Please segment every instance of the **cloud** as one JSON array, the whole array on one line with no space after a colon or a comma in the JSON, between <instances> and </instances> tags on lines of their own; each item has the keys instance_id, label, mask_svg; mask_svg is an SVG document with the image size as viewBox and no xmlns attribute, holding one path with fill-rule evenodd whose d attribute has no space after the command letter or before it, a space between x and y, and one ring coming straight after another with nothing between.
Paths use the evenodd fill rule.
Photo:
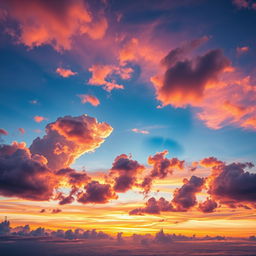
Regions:
<instances>
[{"instance_id":1,"label":"cloud","mask_svg":"<svg viewBox=\"0 0 256 256\"><path fill-rule=\"evenodd\" d=\"M54 214L56 214L62 212L62 210L57 208L56 209L52 209L51 213Z\"/></svg>"},{"instance_id":2,"label":"cloud","mask_svg":"<svg viewBox=\"0 0 256 256\"><path fill-rule=\"evenodd\" d=\"M220 165L224 164L223 163L223 162L214 157L207 157L209 158L205 158L199 161L199 164L204 167L212 167Z\"/></svg>"},{"instance_id":3,"label":"cloud","mask_svg":"<svg viewBox=\"0 0 256 256\"><path fill-rule=\"evenodd\" d=\"M21 134L25 134L25 129L24 128L20 128L18 129Z\"/></svg>"},{"instance_id":4,"label":"cloud","mask_svg":"<svg viewBox=\"0 0 256 256\"><path fill-rule=\"evenodd\" d=\"M144 213L149 214L159 214L162 212L183 212L188 210L193 207L197 204L196 195L199 191L200 193L203 188L204 183L204 179L196 176L192 176L189 180L184 178L183 182L183 186L179 188L176 188L173 194L173 198L171 202L168 201L163 197L157 200L153 197L148 200L144 208L138 208L134 209L129 212L130 215L143 215Z\"/></svg>"},{"instance_id":5,"label":"cloud","mask_svg":"<svg viewBox=\"0 0 256 256\"><path fill-rule=\"evenodd\" d=\"M148 164L152 166L152 168L149 175L146 176L140 186L144 189L144 193L149 193L150 189L151 189L153 180L157 178L158 179L164 179L167 175L172 174L175 169L181 170L184 169L184 165L185 161L182 161L176 158L171 158L169 159L165 157L168 153L167 149L165 151L157 153L153 156L149 156L148 160Z\"/></svg>"},{"instance_id":6,"label":"cloud","mask_svg":"<svg viewBox=\"0 0 256 256\"><path fill-rule=\"evenodd\" d=\"M196 176L192 176L188 181L188 179L184 179L183 181L184 183L182 187L181 188L177 188L174 192L174 196L172 202L176 207L178 211L186 211L197 204L196 195L196 193L200 192L203 188L204 182L204 178L201 178Z\"/></svg>"},{"instance_id":7,"label":"cloud","mask_svg":"<svg viewBox=\"0 0 256 256\"><path fill-rule=\"evenodd\" d=\"M88 70L92 73L92 77L89 79L88 84L90 85L99 86L103 86L103 89L110 92L114 89L123 89L124 87L123 85L116 83L115 79L115 75L125 80L130 78L133 71L133 69L126 67L121 67L110 65L94 65Z\"/></svg>"},{"instance_id":8,"label":"cloud","mask_svg":"<svg viewBox=\"0 0 256 256\"><path fill-rule=\"evenodd\" d=\"M85 94L78 94L80 95L76 95L81 99L81 102L82 104L89 103L93 106L98 106L100 103L99 99L96 97L91 95Z\"/></svg>"},{"instance_id":9,"label":"cloud","mask_svg":"<svg viewBox=\"0 0 256 256\"><path fill-rule=\"evenodd\" d=\"M109 175L114 181L114 190L117 192L125 192L130 189L136 184L137 180L137 175L142 172L145 168L142 164L141 166L137 161L131 159L131 157L126 155L127 154L120 154L122 155L116 157L114 161Z\"/></svg>"},{"instance_id":10,"label":"cloud","mask_svg":"<svg viewBox=\"0 0 256 256\"><path fill-rule=\"evenodd\" d=\"M85 204L90 203L95 203L104 204L108 202L113 199L117 199L117 196L109 184L102 184L97 181L92 181L85 186L86 192L78 194L78 202Z\"/></svg>"},{"instance_id":11,"label":"cloud","mask_svg":"<svg viewBox=\"0 0 256 256\"><path fill-rule=\"evenodd\" d=\"M162 70L158 75L150 77L156 91L156 97L161 103L160 108L169 105L176 107L184 107L191 106L193 111L199 119L205 123L207 127L214 129L219 129L227 125L231 125L248 129L256 129L256 118L255 120L256 108L255 102L256 94L254 83L252 77L242 73L238 68L232 66L230 60L224 56L221 49L211 50L200 56L189 58L190 51L191 51L201 44L200 39L193 41L182 47L174 49L161 60ZM246 46L238 50L245 52L247 50ZM235 97L230 97L230 95L235 95ZM203 42L208 39L201 40Z\"/></svg>"},{"instance_id":12,"label":"cloud","mask_svg":"<svg viewBox=\"0 0 256 256\"><path fill-rule=\"evenodd\" d=\"M198 209L201 211L205 213L209 213L214 211L217 207L218 206L216 202L214 200L207 198L206 201L203 202L199 204Z\"/></svg>"},{"instance_id":13,"label":"cloud","mask_svg":"<svg viewBox=\"0 0 256 256\"><path fill-rule=\"evenodd\" d=\"M35 116L33 117L35 118L33 118L35 122L39 123L45 120L46 120L46 118L42 116L37 116L39 115Z\"/></svg>"},{"instance_id":14,"label":"cloud","mask_svg":"<svg viewBox=\"0 0 256 256\"><path fill-rule=\"evenodd\" d=\"M91 179L85 171L80 171L80 172L75 170L75 169L70 168L66 168L64 169L60 169L60 170L56 172L56 175L66 178L68 183L71 185L80 186L84 185L90 181Z\"/></svg>"},{"instance_id":15,"label":"cloud","mask_svg":"<svg viewBox=\"0 0 256 256\"><path fill-rule=\"evenodd\" d=\"M178 54L171 53L178 50L176 49L168 54L162 61L166 67L166 70L162 78L157 76L152 78L152 81L156 90L156 97L162 104L162 106L171 105L175 107L184 107L190 104L195 105L201 102L206 87L218 80L219 75L223 73L230 65L230 61L224 56L221 50L212 50L203 55L191 60L186 59L181 61L177 56Z\"/></svg>"},{"instance_id":16,"label":"cloud","mask_svg":"<svg viewBox=\"0 0 256 256\"><path fill-rule=\"evenodd\" d=\"M149 131L147 130L142 130L137 128L133 128L132 131L136 133L145 134L149 134Z\"/></svg>"},{"instance_id":17,"label":"cloud","mask_svg":"<svg viewBox=\"0 0 256 256\"><path fill-rule=\"evenodd\" d=\"M237 47L236 50L239 56L240 55L241 55L249 51L250 48L247 46L243 46L241 47Z\"/></svg>"},{"instance_id":18,"label":"cloud","mask_svg":"<svg viewBox=\"0 0 256 256\"><path fill-rule=\"evenodd\" d=\"M8 135L8 131L7 131L4 129L0 128L0 135Z\"/></svg>"},{"instance_id":19,"label":"cloud","mask_svg":"<svg viewBox=\"0 0 256 256\"><path fill-rule=\"evenodd\" d=\"M216 200L223 202L227 201L228 203L233 202L234 204L239 203L256 203L256 173L250 173L244 169L248 168L252 168L254 164L250 163L233 163L227 165L225 164L217 166L212 169L212 174L208 178L208 183L209 189L208 193Z\"/></svg>"},{"instance_id":20,"label":"cloud","mask_svg":"<svg viewBox=\"0 0 256 256\"><path fill-rule=\"evenodd\" d=\"M65 78L76 75L78 73L71 71L73 70L68 69L64 69L64 68L59 67L56 69L56 73L57 73L61 76Z\"/></svg>"},{"instance_id":21,"label":"cloud","mask_svg":"<svg viewBox=\"0 0 256 256\"><path fill-rule=\"evenodd\" d=\"M86 35L94 40L103 38L107 29L108 25L106 18L102 15L102 9L100 17L95 13L93 16L89 9L88 4L81 0L76 1L70 0L72 1L64 0L59 4L54 1L32 0L26 1L26 5L17 0L4 0L2 3L2 7L6 10L8 14L7 18L13 21L17 22L18 28L13 33L17 41L31 48L47 44L52 46L56 51L70 50L72 47L72 42L74 37L80 35Z\"/></svg>"},{"instance_id":22,"label":"cloud","mask_svg":"<svg viewBox=\"0 0 256 256\"><path fill-rule=\"evenodd\" d=\"M75 161L78 157L87 152L91 152L98 148L111 133L113 129L111 126L104 122L100 123L94 118L85 115L75 117L67 116L58 118L55 122L51 123L46 126L46 135L42 138L36 138L33 142L30 147L31 152L36 153L42 155L46 157L48 161L48 167L56 170L67 167Z\"/></svg>"},{"instance_id":23,"label":"cloud","mask_svg":"<svg viewBox=\"0 0 256 256\"><path fill-rule=\"evenodd\" d=\"M30 150L26 147L24 143L14 143L11 145L0 145L0 194L4 196L13 197L13 196L25 199L32 200L49 200L53 194L53 191L57 183L52 172L47 168L46 164L47 160L43 156L35 154L31 154Z\"/></svg>"},{"instance_id":24,"label":"cloud","mask_svg":"<svg viewBox=\"0 0 256 256\"><path fill-rule=\"evenodd\" d=\"M132 215L143 215L144 213L149 214L160 214L160 212L164 212L175 211L172 204L162 197L158 200L157 200L153 197L152 197L148 199L144 208L138 208L130 211L129 214Z\"/></svg>"}]
</instances>

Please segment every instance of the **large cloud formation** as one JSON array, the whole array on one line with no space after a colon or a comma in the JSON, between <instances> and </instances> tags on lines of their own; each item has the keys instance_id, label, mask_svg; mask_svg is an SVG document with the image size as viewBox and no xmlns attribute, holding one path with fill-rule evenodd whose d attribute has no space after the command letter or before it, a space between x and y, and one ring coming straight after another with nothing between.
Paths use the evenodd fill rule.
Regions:
<instances>
[{"instance_id":1,"label":"large cloud formation","mask_svg":"<svg viewBox=\"0 0 256 256\"><path fill-rule=\"evenodd\" d=\"M160 78L154 78L153 81L156 89L157 99L161 101L164 106L170 104L176 107L183 107L189 104L195 104L196 102L200 102L203 96L205 88L218 80L218 76L230 66L230 62L223 54L221 50L212 50L203 55L191 60L180 60L176 48L167 55L163 61L166 68L162 81L156 79Z\"/></svg>"},{"instance_id":2,"label":"large cloud formation","mask_svg":"<svg viewBox=\"0 0 256 256\"><path fill-rule=\"evenodd\" d=\"M49 168L58 170L59 169L68 167L73 161L84 153L93 151L97 148L103 143L105 138L109 136L113 130L111 126L104 122L100 123L94 118L90 117L86 115L75 117L67 116L59 118L54 122L47 125L46 128L46 135L42 138L36 138L33 142L30 147L31 152L35 154L39 154L45 156L48 161L48 166Z\"/></svg>"},{"instance_id":3,"label":"large cloud formation","mask_svg":"<svg viewBox=\"0 0 256 256\"><path fill-rule=\"evenodd\" d=\"M162 197L158 200L153 197L148 200L144 208L137 208L129 212L130 215L141 215L145 213L150 214L159 214L162 212L174 212L172 211L181 212L187 211L191 208L197 205L196 194L202 190L205 182L204 178L201 178L196 176L192 176L189 180L184 178L183 183L184 183L182 187L175 189L173 194L173 198L171 202L167 201L166 199Z\"/></svg>"},{"instance_id":4,"label":"large cloud formation","mask_svg":"<svg viewBox=\"0 0 256 256\"><path fill-rule=\"evenodd\" d=\"M228 204L247 203L256 203L256 173L250 173L245 169L254 167L251 163L233 163L227 165L225 164L213 167L212 174L209 178L209 193L213 198L218 200L224 203L227 202Z\"/></svg>"},{"instance_id":5,"label":"large cloud formation","mask_svg":"<svg viewBox=\"0 0 256 256\"><path fill-rule=\"evenodd\" d=\"M192 41L170 51L161 61L161 72L157 75L150 77L156 91L156 97L161 103L160 107L171 105L175 107L182 107L193 106L198 118L204 122L209 128L218 129L228 125L232 125L242 127L248 129L256 129L256 123L255 119L256 109L255 101L256 97L254 81L250 75L243 74L239 69L231 65L231 61L226 57L220 49L211 50L201 55L193 57L193 51L200 45L208 40L208 37L204 37ZM235 95L235 97L230 97L230 95Z\"/></svg>"},{"instance_id":6,"label":"large cloud formation","mask_svg":"<svg viewBox=\"0 0 256 256\"><path fill-rule=\"evenodd\" d=\"M47 160L44 156L35 154L31 154L30 150L26 147L24 143L14 143L11 145L4 145L0 146L0 194L4 196L14 196L19 197L24 199L35 200L49 200L53 194L53 190L57 184L57 182L51 170L46 166Z\"/></svg>"},{"instance_id":7,"label":"large cloud formation","mask_svg":"<svg viewBox=\"0 0 256 256\"><path fill-rule=\"evenodd\" d=\"M60 5L58 1L31 0L27 1L11 0L5 0L1 2L0 7L4 9L6 14L4 18L17 22L18 31L12 28L8 28L9 34L16 37L17 41L31 48L37 46L49 44L57 51L67 50L71 49L72 43L72 38L77 35L86 35L93 39L100 39L104 36L108 26L108 23L106 19L103 15L96 15L99 17L93 17L93 16L85 2L81 0L63 0Z\"/></svg>"}]
</instances>

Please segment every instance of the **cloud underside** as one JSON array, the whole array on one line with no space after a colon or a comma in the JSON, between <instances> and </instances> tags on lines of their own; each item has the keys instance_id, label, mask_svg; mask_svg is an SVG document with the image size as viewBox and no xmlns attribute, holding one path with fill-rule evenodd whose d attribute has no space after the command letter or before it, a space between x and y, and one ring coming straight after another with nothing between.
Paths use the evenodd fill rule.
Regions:
<instances>
[{"instance_id":1,"label":"cloud underside","mask_svg":"<svg viewBox=\"0 0 256 256\"><path fill-rule=\"evenodd\" d=\"M85 204L91 203L96 204L104 204L118 199L118 194L127 192L135 188L146 196L149 196L157 180L163 180L173 175L174 172L183 172L192 166L183 160L167 157L167 150L148 157L148 165L143 165L126 154L121 154L114 159L112 166L106 174L104 179L91 178L85 171L78 171L69 167L82 154L96 150L112 132L112 127L105 122L100 123L96 119L85 115L76 117L67 116L58 118L55 122L50 123L45 127L46 134L41 138L36 138L28 149L24 143L14 142L10 145L0 145L0 194L9 197L17 197L29 200L43 201L52 200L58 201L60 205L69 204L76 201ZM195 208L204 213L212 212L222 205L234 208L241 206L248 209L255 207L256 195L256 174L248 172L248 169L253 167L253 163L235 163L227 164L214 157L208 157L193 164L193 174L189 179L184 179L181 187L174 190L171 201L164 198L157 199L152 196L146 203L145 207L130 210L130 215L157 214L164 212L184 212ZM211 170L211 174L207 177L202 178L195 175L197 168L205 168ZM202 202L198 202L197 195L204 190L208 197ZM69 192L63 192L62 188Z\"/></svg>"}]
</instances>

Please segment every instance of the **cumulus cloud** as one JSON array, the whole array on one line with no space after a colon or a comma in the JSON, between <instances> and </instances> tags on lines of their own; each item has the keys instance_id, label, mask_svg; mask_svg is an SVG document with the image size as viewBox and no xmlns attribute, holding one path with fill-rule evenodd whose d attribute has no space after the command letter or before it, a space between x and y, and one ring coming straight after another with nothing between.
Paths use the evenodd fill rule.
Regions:
<instances>
[{"instance_id":1,"label":"cumulus cloud","mask_svg":"<svg viewBox=\"0 0 256 256\"><path fill-rule=\"evenodd\" d=\"M202 100L204 93L206 87L215 82L218 81L218 76L226 70L230 66L230 62L219 49L210 51L203 55L191 60L186 59L181 61L179 58L179 54L172 53L178 49L175 49L166 56L163 60L166 70L162 78L158 77L153 77L152 80L156 90L156 96L158 100L160 100L163 106L170 105L177 107L183 107L189 104L195 105Z\"/></svg>"},{"instance_id":2,"label":"cumulus cloud","mask_svg":"<svg viewBox=\"0 0 256 256\"><path fill-rule=\"evenodd\" d=\"M56 170L68 167L73 161L84 153L93 151L100 146L113 130L111 126L104 122L100 123L94 118L90 117L86 115L75 117L67 116L59 118L54 122L47 125L46 128L46 135L42 138L36 138L33 142L30 147L31 152L42 155L46 157L48 161L48 167Z\"/></svg>"},{"instance_id":3,"label":"cumulus cloud","mask_svg":"<svg viewBox=\"0 0 256 256\"><path fill-rule=\"evenodd\" d=\"M78 73L71 71L73 70L68 69L64 69L64 68L59 67L56 69L56 73L57 73L61 76L65 78L76 75Z\"/></svg>"},{"instance_id":4,"label":"cumulus cloud","mask_svg":"<svg viewBox=\"0 0 256 256\"><path fill-rule=\"evenodd\" d=\"M73 1L69 1L65 0L61 2L61 5L54 1L32 0L26 1L26 3L21 3L19 0L1 1L1 6L8 13L7 18L17 23L18 27L17 31L12 28L12 35L16 37L17 42L21 43L31 48L47 44L51 45L57 51L67 50L71 49L73 38L78 35L86 35L95 40L103 38L108 27L108 23L106 19L102 14L98 17L90 12L87 4L83 0Z\"/></svg>"},{"instance_id":5,"label":"cumulus cloud","mask_svg":"<svg viewBox=\"0 0 256 256\"><path fill-rule=\"evenodd\" d=\"M66 179L68 183L69 184L75 186L80 186L84 185L90 181L91 179L85 171L78 171L74 169L70 168L66 168L64 169L60 169L60 170L56 172L56 176L57 175L63 178L67 178Z\"/></svg>"},{"instance_id":6,"label":"cumulus cloud","mask_svg":"<svg viewBox=\"0 0 256 256\"><path fill-rule=\"evenodd\" d=\"M150 77L156 91L156 97L161 103L160 108L169 105L176 107L183 107L192 106L196 116L210 128L215 129L219 129L225 126L230 125L241 127L248 129L256 129L256 118L255 120L256 108L255 102L256 96L254 82L251 76L244 74L237 68L232 66L230 60L226 57L220 49L211 50L202 55L192 58L190 52L192 51L202 43L208 40L208 36L193 41L173 50L161 60L161 64L162 72L155 76ZM244 53L250 49L246 46L237 48L239 54ZM230 95L237 95L231 98Z\"/></svg>"},{"instance_id":7,"label":"cumulus cloud","mask_svg":"<svg viewBox=\"0 0 256 256\"><path fill-rule=\"evenodd\" d=\"M215 157L209 157L205 158L199 161L199 164L204 167L212 167L224 164L223 162L219 160Z\"/></svg>"},{"instance_id":8,"label":"cumulus cloud","mask_svg":"<svg viewBox=\"0 0 256 256\"><path fill-rule=\"evenodd\" d=\"M13 197L13 196L31 200L49 200L53 194L53 191L57 183L53 174L46 165L47 159L41 155L33 154L30 151L25 145L24 143L14 143L11 145L0 145L0 194L4 196Z\"/></svg>"},{"instance_id":9,"label":"cumulus cloud","mask_svg":"<svg viewBox=\"0 0 256 256\"><path fill-rule=\"evenodd\" d=\"M186 211L197 204L196 195L196 193L200 192L203 188L204 182L204 178L201 178L196 176L192 176L188 181L188 179L184 179L183 181L184 183L182 187L181 188L177 188L174 192L172 203L176 206L177 210L182 211Z\"/></svg>"},{"instance_id":10,"label":"cumulus cloud","mask_svg":"<svg viewBox=\"0 0 256 256\"><path fill-rule=\"evenodd\" d=\"M136 185L137 179L137 175L142 172L145 168L142 164L141 166L137 161L131 159L131 157L126 155L127 154L123 154L121 155L116 157L111 168L109 176L113 179L114 179L114 190L117 192L125 192L130 189L132 188L132 186Z\"/></svg>"},{"instance_id":11,"label":"cumulus cloud","mask_svg":"<svg viewBox=\"0 0 256 256\"><path fill-rule=\"evenodd\" d=\"M199 207L199 210L205 213L209 213L214 211L217 207L218 206L216 202L214 200L207 198L206 201L203 202L199 204L198 209Z\"/></svg>"},{"instance_id":12,"label":"cumulus cloud","mask_svg":"<svg viewBox=\"0 0 256 256\"><path fill-rule=\"evenodd\" d=\"M99 86L103 86L103 89L110 92L114 89L123 89L124 87L123 85L119 84L115 81L115 76L124 79L129 79L133 70L132 68L115 66L111 65L94 65L88 69L90 70L88 71L92 72L92 77L89 79L88 84L90 85Z\"/></svg>"},{"instance_id":13,"label":"cumulus cloud","mask_svg":"<svg viewBox=\"0 0 256 256\"><path fill-rule=\"evenodd\" d=\"M78 96L81 100L81 102L82 104L89 103L93 106L95 106L95 107L99 105L100 103L99 99L96 97L92 95L84 94L79 94Z\"/></svg>"},{"instance_id":14,"label":"cumulus cloud","mask_svg":"<svg viewBox=\"0 0 256 256\"><path fill-rule=\"evenodd\" d=\"M152 197L148 199L144 208L138 208L130 211L129 214L132 215L143 215L144 213L149 214L160 214L160 212L164 212L175 211L175 210L172 204L164 198L162 197L158 200L153 197Z\"/></svg>"},{"instance_id":15,"label":"cumulus cloud","mask_svg":"<svg viewBox=\"0 0 256 256\"><path fill-rule=\"evenodd\" d=\"M211 176L208 177L208 183L209 189L208 193L215 199L223 202L227 201L231 204L232 201L234 204L239 203L256 203L256 174L246 171L246 168L252 168L254 164L250 163L233 163L226 165L221 165L213 168Z\"/></svg>"},{"instance_id":16,"label":"cumulus cloud","mask_svg":"<svg viewBox=\"0 0 256 256\"><path fill-rule=\"evenodd\" d=\"M108 202L113 199L117 199L117 196L109 184L102 184L97 181L92 181L85 186L86 192L80 193L78 196L78 202L85 204L90 203L96 203L103 204Z\"/></svg>"},{"instance_id":17,"label":"cumulus cloud","mask_svg":"<svg viewBox=\"0 0 256 256\"><path fill-rule=\"evenodd\" d=\"M149 156L148 161L148 165L149 163L152 167L150 174L145 177L141 185L142 189L143 188L145 193L149 192L151 188L153 180L157 178L160 179L164 179L168 174L172 174L174 170L175 169L182 170L184 167L185 161L182 161L176 158L171 158L169 159L165 157L168 153L167 149L162 152L157 153L153 156Z\"/></svg>"}]
</instances>

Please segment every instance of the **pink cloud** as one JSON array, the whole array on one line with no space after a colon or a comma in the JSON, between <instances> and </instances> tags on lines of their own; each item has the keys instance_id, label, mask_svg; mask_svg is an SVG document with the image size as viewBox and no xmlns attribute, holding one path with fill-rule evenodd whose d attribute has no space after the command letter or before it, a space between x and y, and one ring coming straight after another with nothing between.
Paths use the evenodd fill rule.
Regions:
<instances>
[{"instance_id":1,"label":"pink cloud","mask_svg":"<svg viewBox=\"0 0 256 256\"><path fill-rule=\"evenodd\" d=\"M85 4L83 0L73 1L62 1L61 6L56 5L56 3L49 1L46 2L42 0L29 0L24 4L17 0L4 0L4 6L8 14L8 18L17 22L19 31L15 32L15 36L18 42L23 44L31 48L47 44L51 45L57 51L67 50L71 49L73 36L82 35L86 35L94 40L103 38L108 27L108 23L106 19L102 14L103 11L101 9L101 15L92 15L87 4Z\"/></svg>"},{"instance_id":2,"label":"pink cloud","mask_svg":"<svg viewBox=\"0 0 256 256\"><path fill-rule=\"evenodd\" d=\"M247 46L243 46L241 47L237 47L236 50L239 55L243 54L249 51L250 48Z\"/></svg>"},{"instance_id":3,"label":"pink cloud","mask_svg":"<svg viewBox=\"0 0 256 256\"><path fill-rule=\"evenodd\" d=\"M18 129L21 134L25 134L25 129L24 128L20 128Z\"/></svg>"},{"instance_id":4,"label":"pink cloud","mask_svg":"<svg viewBox=\"0 0 256 256\"><path fill-rule=\"evenodd\" d=\"M34 118L33 118L35 122L39 123L45 120L46 120L46 118L42 116L34 116Z\"/></svg>"},{"instance_id":5,"label":"pink cloud","mask_svg":"<svg viewBox=\"0 0 256 256\"><path fill-rule=\"evenodd\" d=\"M136 133L147 134L149 134L149 131L145 130L142 130L137 128L133 128L132 131Z\"/></svg>"},{"instance_id":6,"label":"pink cloud","mask_svg":"<svg viewBox=\"0 0 256 256\"><path fill-rule=\"evenodd\" d=\"M93 106L98 106L100 103L99 99L96 97L91 95L85 94L81 94L77 96L80 97L81 101L82 104L89 103Z\"/></svg>"},{"instance_id":7,"label":"pink cloud","mask_svg":"<svg viewBox=\"0 0 256 256\"><path fill-rule=\"evenodd\" d=\"M78 73L71 71L73 70L67 69L65 69L60 67L56 69L56 73L57 73L61 76L65 78L76 75Z\"/></svg>"},{"instance_id":8,"label":"pink cloud","mask_svg":"<svg viewBox=\"0 0 256 256\"><path fill-rule=\"evenodd\" d=\"M92 77L89 79L88 84L98 86L103 86L103 87L106 91L110 91L114 89L123 89L124 87L123 85L119 84L115 81L114 75L115 75L122 78L123 79L128 79L130 78L133 71L131 68L114 66L112 65L94 65L88 70L92 73Z\"/></svg>"},{"instance_id":9,"label":"pink cloud","mask_svg":"<svg viewBox=\"0 0 256 256\"><path fill-rule=\"evenodd\" d=\"M8 135L8 131L4 130L6 129L0 128L0 135Z\"/></svg>"}]
</instances>

